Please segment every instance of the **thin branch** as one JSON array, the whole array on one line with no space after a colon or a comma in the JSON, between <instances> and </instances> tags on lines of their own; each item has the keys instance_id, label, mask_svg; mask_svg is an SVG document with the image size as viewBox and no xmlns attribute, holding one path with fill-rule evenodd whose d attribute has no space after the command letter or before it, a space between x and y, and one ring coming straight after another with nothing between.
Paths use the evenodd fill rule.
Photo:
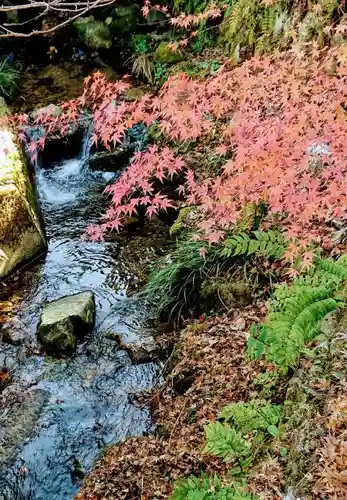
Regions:
<instances>
[{"instance_id":1,"label":"thin branch","mask_svg":"<svg viewBox=\"0 0 347 500\"><path fill-rule=\"evenodd\" d=\"M39 19L47 14L47 9L46 9L35 17L29 19L25 21L16 23L4 23L2 26L0 23L0 29L4 27L5 27L24 26Z\"/></svg>"},{"instance_id":2,"label":"thin branch","mask_svg":"<svg viewBox=\"0 0 347 500\"><path fill-rule=\"evenodd\" d=\"M19 10L33 9L44 9L39 14L25 21L18 23L7 23L0 24L0 38L7 38L11 37L28 38L37 35L43 35L51 33L67 25L92 10L98 8L109 6L117 2L117 0L84 0L75 2L67 0L59 0L45 1L29 0L29 3L16 6L0 6L0 13L3 12L7 13L11 12L15 12ZM17 27L26 25L39 19L50 12L58 12L67 14L68 18L61 22L47 29L33 30L28 33L22 32L16 29ZM76 15L71 15L70 13L74 13Z\"/></svg>"}]
</instances>

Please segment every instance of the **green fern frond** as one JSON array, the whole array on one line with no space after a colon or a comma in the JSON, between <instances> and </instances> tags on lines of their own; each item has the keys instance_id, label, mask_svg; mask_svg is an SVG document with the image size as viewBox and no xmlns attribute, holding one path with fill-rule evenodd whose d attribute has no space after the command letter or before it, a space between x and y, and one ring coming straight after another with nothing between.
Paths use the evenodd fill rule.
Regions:
<instances>
[{"instance_id":1,"label":"green fern frond","mask_svg":"<svg viewBox=\"0 0 347 500\"><path fill-rule=\"evenodd\" d=\"M231 486L223 486L219 478L215 475L211 477L207 476L203 471L201 474L201 479L194 476L191 476L179 482L176 486L170 499L171 500L253 500L254 497L243 491L243 487Z\"/></svg>"},{"instance_id":2,"label":"green fern frond","mask_svg":"<svg viewBox=\"0 0 347 500\"><path fill-rule=\"evenodd\" d=\"M242 49L252 49L257 48L258 52L268 52L276 43L281 42L281 36L285 25L284 20L286 17L286 6L285 2L276 2L275 4L266 6L261 0L236 0L226 14L225 20L222 24L222 38L233 53L238 46Z\"/></svg>"},{"instance_id":3,"label":"green fern frond","mask_svg":"<svg viewBox=\"0 0 347 500\"><path fill-rule=\"evenodd\" d=\"M232 462L236 459L240 459L248 457L251 452L251 444L245 440L239 432L227 425L223 425L219 422L210 422L205 428L205 433L206 443L203 452L215 455L228 463Z\"/></svg>"},{"instance_id":4,"label":"green fern frond","mask_svg":"<svg viewBox=\"0 0 347 500\"><path fill-rule=\"evenodd\" d=\"M250 333L247 344L247 354L251 360L259 360L262 356L266 354L269 346L270 330L267 325L263 325L259 326L253 323Z\"/></svg>"},{"instance_id":5,"label":"green fern frond","mask_svg":"<svg viewBox=\"0 0 347 500\"><path fill-rule=\"evenodd\" d=\"M282 417L283 411L283 405L273 405L269 404L264 400L259 400L255 399L247 403L233 403L223 408L219 415L219 417L224 419L235 427L243 434L253 431L261 430L266 431L270 427L278 425Z\"/></svg>"},{"instance_id":6,"label":"green fern frond","mask_svg":"<svg viewBox=\"0 0 347 500\"><path fill-rule=\"evenodd\" d=\"M288 366L294 366L297 362L300 356L302 350L306 343L311 341L315 335L318 323L325 315L332 311L336 310L339 305L337 301L331 297L332 293L330 289L323 287L315 289L311 289L307 287L302 287L302 289L298 289L296 297L291 297L285 300L283 311L269 314L268 320L272 335L270 352L272 360L281 365Z\"/></svg>"},{"instance_id":7,"label":"green fern frond","mask_svg":"<svg viewBox=\"0 0 347 500\"><path fill-rule=\"evenodd\" d=\"M293 280L293 284L289 286L284 284L278 286L270 302L270 310L266 325L252 327L248 341L248 354L250 358L256 360L265 355L270 361L274 362L285 370L289 367L294 367L298 362L306 344L312 341L319 331L320 321L329 313L344 305L344 298L341 291L347 278L347 258L343 256L336 261L329 259L316 258L313 266L308 270L306 274Z\"/></svg>"},{"instance_id":8,"label":"green fern frond","mask_svg":"<svg viewBox=\"0 0 347 500\"><path fill-rule=\"evenodd\" d=\"M304 348L306 343L310 342L316 335L320 320L324 318L328 313L334 311L341 305L341 301L337 297L333 298L334 289L326 287L312 288L305 286L301 287L295 286L296 295L285 299L282 310L270 313L268 317L269 328L271 332L268 338L268 345L265 349L269 358L282 367L292 367L296 365Z\"/></svg>"},{"instance_id":9,"label":"green fern frond","mask_svg":"<svg viewBox=\"0 0 347 500\"><path fill-rule=\"evenodd\" d=\"M325 259L317 258L315 262L316 268L321 270L328 274L330 274L332 278L336 278L341 281L347 278L347 262L345 265L343 260L339 259L340 260L335 261L331 259Z\"/></svg>"},{"instance_id":10,"label":"green fern frond","mask_svg":"<svg viewBox=\"0 0 347 500\"><path fill-rule=\"evenodd\" d=\"M328 313L336 310L339 305L338 302L331 298L327 298L309 306L299 314L293 324L289 321L287 317L280 318L271 324L273 334L268 352L269 359L281 366L285 368L290 367L294 367L298 362L306 343L313 339L317 332L320 320L324 318Z\"/></svg>"},{"instance_id":11,"label":"green fern frond","mask_svg":"<svg viewBox=\"0 0 347 500\"><path fill-rule=\"evenodd\" d=\"M275 260L280 259L283 255L287 247L287 243L283 235L279 232L270 230L265 232L261 231L254 231L250 236L246 233L241 233L227 238L223 243L223 247L221 251L221 255L226 257L243 256L248 256L256 254L260 254L267 258Z\"/></svg>"}]
</instances>

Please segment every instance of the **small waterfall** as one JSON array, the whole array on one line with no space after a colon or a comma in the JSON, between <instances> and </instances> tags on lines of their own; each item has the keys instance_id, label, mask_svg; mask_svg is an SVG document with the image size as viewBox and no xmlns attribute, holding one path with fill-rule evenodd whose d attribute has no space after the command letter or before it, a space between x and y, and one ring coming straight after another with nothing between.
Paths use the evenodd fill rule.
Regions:
<instances>
[{"instance_id":1,"label":"small waterfall","mask_svg":"<svg viewBox=\"0 0 347 500\"><path fill-rule=\"evenodd\" d=\"M93 143L92 138L94 126L93 121L90 121L85 131L84 137L83 138L81 152L80 157L82 160L86 159L90 155L90 151Z\"/></svg>"}]
</instances>

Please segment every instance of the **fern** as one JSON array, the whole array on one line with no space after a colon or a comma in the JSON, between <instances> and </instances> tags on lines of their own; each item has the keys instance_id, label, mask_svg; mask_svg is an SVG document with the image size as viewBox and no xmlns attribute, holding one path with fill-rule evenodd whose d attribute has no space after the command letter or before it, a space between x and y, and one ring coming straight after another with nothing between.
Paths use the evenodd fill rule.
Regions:
<instances>
[{"instance_id":1,"label":"fern","mask_svg":"<svg viewBox=\"0 0 347 500\"><path fill-rule=\"evenodd\" d=\"M248 353L251 359L258 359L265 354L267 358L285 369L295 366L298 362L306 344L312 341L318 332L321 320L328 314L344 304L344 298L339 291L343 283L347 278L347 266L343 257L337 260L317 258L313 267L307 274L294 280L292 286L282 285L278 287L270 304L270 311L268 317L267 324L260 328L253 325L248 342Z\"/></svg>"},{"instance_id":2,"label":"fern","mask_svg":"<svg viewBox=\"0 0 347 500\"><path fill-rule=\"evenodd\" d=\"M179 482L174 490L170 500L252 500L254 497L242 491L242 487L238 488L231 486L224 486L216 475L209 477L202 471L201 479L191 476Z\"/></svg>"},{"instance_id":3,"label":"fern","mask_svg":"<svg viewBox=\"0 0 347 500\"><path fill-rule=\"evenodd\" d=\"M269 358L281 366L286 367L292 367L296 365L305 346L305 343L310 342L315 336L319 322L326 314L337 309L339 302L330 296L332 293L330 289L323 287L315 289L311 289L307 287L303 287L300 291L298 290L297 296L286 299L283 311L269 315L269 323L272 334L270 339Z\"/></svg>"},{"instance_id":4,"label":"fern","mask_svg":"<svg viewBox=\"0 0 347 500\"><path fill-rule=\"evenodd\" d=\"M227 425L223 425L219 422L210 422L205 428L206 445L205 443L204 453L211 453L221 458L228 463L248 457L251 453L251 445L242 436L239 432Z\"/></svg>"},{"instance_id":5,"label":"fern","mask_svg":"<svg viewBox=\"0 0 347 500\"><path fill-rule=\"evenodd\" d=\"M276 427L280 421L283 413L283 405L272 405L263 400L256 400L256 399L246 403L234 403L227 406L220 412L219 417L224 419L228 422L232 423L233 426L243 434L253 431L259 430L268 432L272 435L276 435Z\"/></svg>"},{"instance_id":6,"label":"fern","mask_svg":"<svg viewBox=\"0 0 347 500\"><path fill-rule=\"evenodd\" d=\"M254 50L256 47L259 52L265 52L272 48L275 42L282 41L280 36L284 28L284 21L285 13L282 9L281 2L277 2L273 5L266 6L261 0L238 0L233 3L231 8L227 10L225 19L222 25L222 38L232 52L237 48Z\"/></svg>"},{"instance_id":7,"label":"fern","mask_svg":"<svg viewBox=\"0 0 347 500\"><path fill-rule=\"evenodd\" d=\"M315 262L315 266L317 270L323 271L327 276L330 275L330 279L336 282L340 282L347 278L347 264L345 264L344 257L342 257L336 261L329 259L323 259L317 258Z\"/></svg>"},{"instance_id":8,"label":"fern","mask_svg":"<svg viewBox=\"0 0 347 500\"><path fill-rule=\"evenodd\" d=\"M251 236L246 233L241 233L237 235L234 235L226 239L223 243L223 247L221 251L221 255L226 257L241 256L248 256L256 254L260 254L269 259L274 259L272 260L280 259L283 255L287 247L287 242L280 232L270 230L265 232L261 231L254 231Z\"/></svg>"}]
</instances>

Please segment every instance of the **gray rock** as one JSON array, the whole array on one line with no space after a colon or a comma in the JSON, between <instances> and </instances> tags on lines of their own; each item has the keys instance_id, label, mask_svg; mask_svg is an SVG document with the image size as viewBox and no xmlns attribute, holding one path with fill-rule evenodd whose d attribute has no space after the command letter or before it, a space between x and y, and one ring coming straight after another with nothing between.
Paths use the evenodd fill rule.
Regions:
<instances>
[{"instance_id":1,"label":"gray rock","mask_svg":"<svg viewBox=\"0 0 347 500\"><path fill-rule=\"evenodd\" d=\"M99 171L103 171L116 172L122 169L128 164L131 157L134 151L134 148L130 146L125 146L121 145L118 148L111 152L98 152L90 156L88 160L89 167L93 170Z\"/></svg>"},{"instance_id":2,"label":"gray rock","mask_svg":"<svg viewBox=\"0 0 347 500\"><path fill-rule=\"evenodd\" d=\"M13 405L8 411L4 411L0 416L0 470L14 458L19 447L32 433L46 399L44 391L40 390L34 390L24 394L21 403Z\"/></svg>"},{"instance_id":3,"label":"gray rock","mask_svg":"<svg viewBox=\"0 0 347 500\"><path fill-rule=\"evenodd\" d=\"M134 364L146 363L152 361L157 356L158 352L158 347L153 337L153 336L147 334L135 340L129 342L125 341L122 334L110 332L107 332L106 337L113 340L118 344L120 349L124 349L128 354Z\"/></svg>"},{"instance_id":4,"label":"gray rock","mask_svg":"<svg viewBox=\"0 0 347 500\"><path fill-rule=\"evenodd\" d=\"M93 292L84 292L73 295L64 297L55 301L51 302L45 304L43 310L38 328L38 337L45 349L47 353L54 355L65 354L70 354L75 351L77 344L77 339L82 337L91 331L94 325L95 313L95 304Z\"/></svg>"},{"instance_id":5,"label":"gray rock","mask_svg":"<svg viewBox=\"0 0 347 500\"><path fill-rule=\"evenodd\" d=\"M30 115L33 120L44 117L49 116L56 117L62 114L62 109L58 106L54 104L50 104L46 106L38 109L37 109L30 114L32 115Z\"/></svg>"}]
</instances>

